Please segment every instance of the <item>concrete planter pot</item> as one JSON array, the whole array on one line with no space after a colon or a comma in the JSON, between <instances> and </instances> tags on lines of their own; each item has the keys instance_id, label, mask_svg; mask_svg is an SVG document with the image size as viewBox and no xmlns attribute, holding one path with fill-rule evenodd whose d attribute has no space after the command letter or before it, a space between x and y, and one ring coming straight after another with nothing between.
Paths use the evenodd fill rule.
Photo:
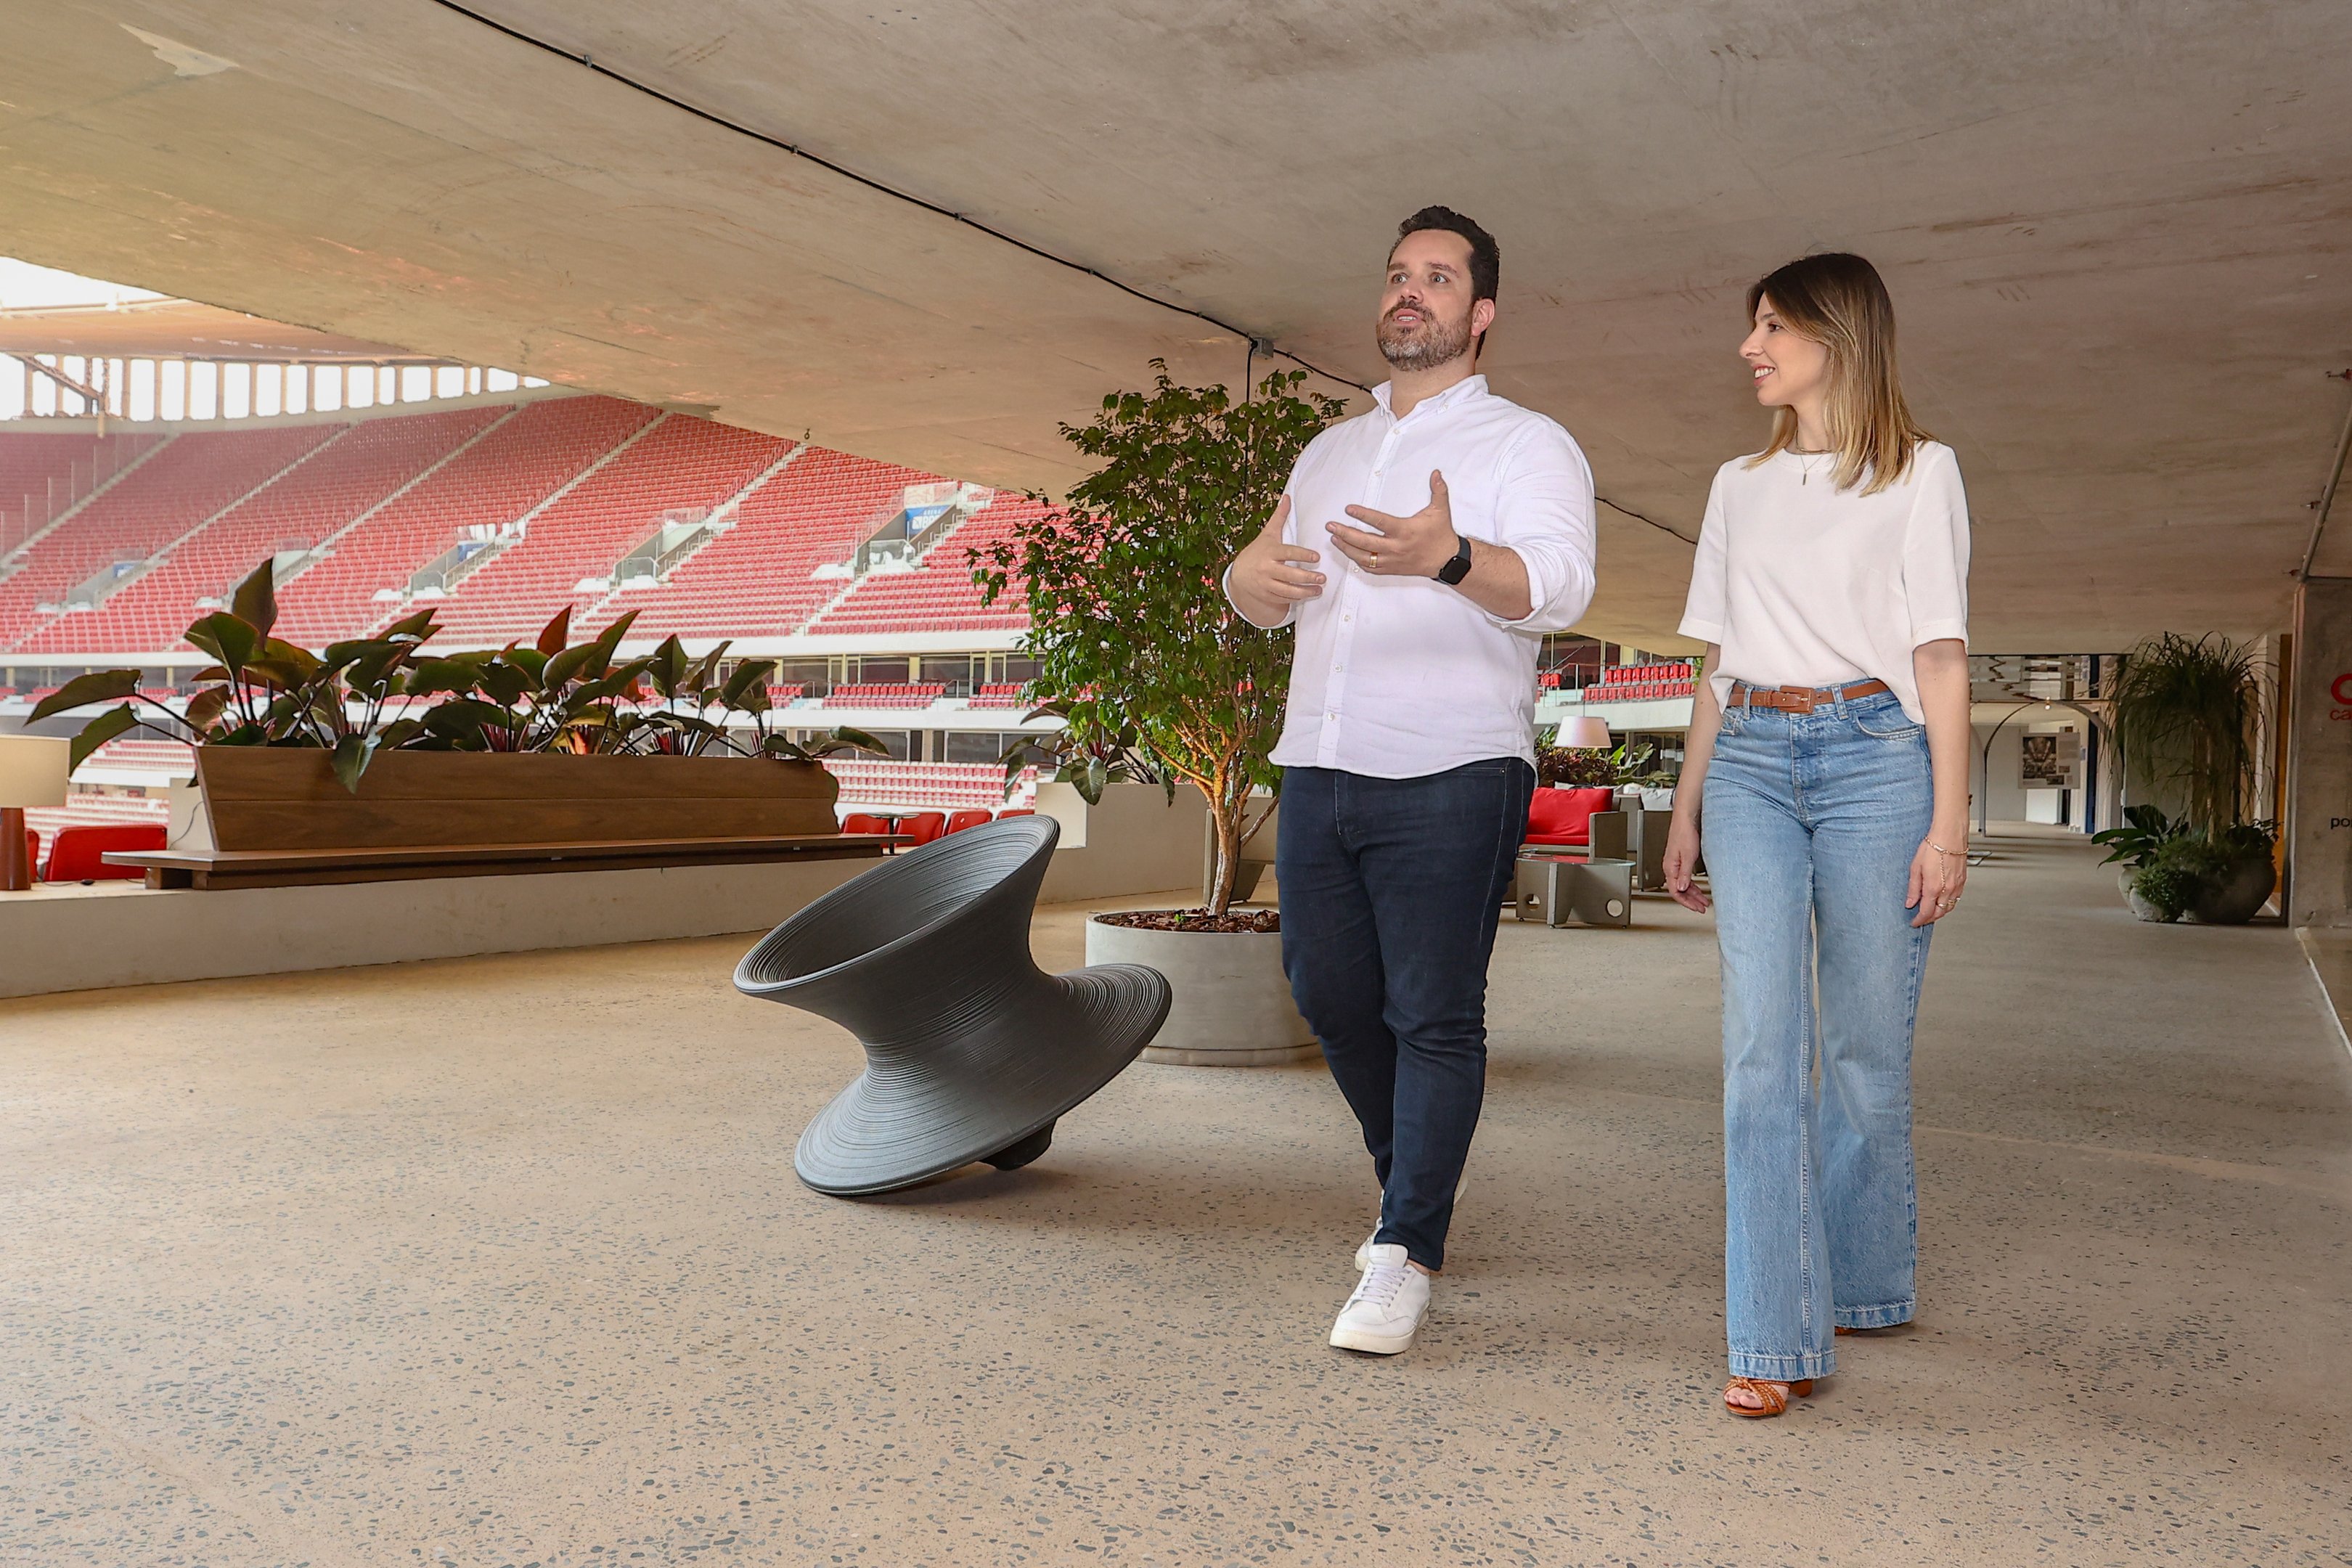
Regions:
<instances>
[{"instance_id":1,"label":"concrete planter pot","mask_svg":"<svg viewBox=\"0 0 2352 1568\"><path fill-rule=\"evenodd\" d=\"M2189 910L2189 918L2201 924L2241 924L2249 922L2266 902L2276 884L2276 870L2267 855L2239 861L2219 882L2203 890Z\"/></svg>"},{"instance_id":2,"label":"concrete planter pot","mask_svg":"<svg viewBox=\"0 0 2352 1568\"><path fill-rule=\"evenodd\" d=\"M2133 881L2137 868L2126 867L2118 873L2118 885L2127 907L2137 920L2151 923L2169 923L2156 906L2135 890Z\"/></svg>"},{"instance_id":3,"label":"concrete planter pot","mask_svg":"<svg viewBox=\"0 0 2352 1568\"><path fill-rule=\"evenodd\" d=\"M1281 961L1281 938L1278 933L1231 933L1150 930L1107 924L1097 916L1087 922L1087 964L1137 963L1157 970L1169 980L1173 999L1166 1020L1141 1058L1148 1062L1183 1066L1248 1067L1278 1065L1314 1057L1319 1048L1294 1003Z\"/></svg>"}]
</instances>

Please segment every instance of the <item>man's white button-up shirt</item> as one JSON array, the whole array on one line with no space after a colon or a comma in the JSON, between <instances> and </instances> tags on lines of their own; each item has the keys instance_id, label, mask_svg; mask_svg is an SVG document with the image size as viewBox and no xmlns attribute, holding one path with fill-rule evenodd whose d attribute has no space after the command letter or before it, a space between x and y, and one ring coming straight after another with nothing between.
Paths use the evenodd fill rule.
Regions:
<instances>
[{"instance_id":1,"label":"man's white button-up shirt","mask_svg":"<svg viewBox=\"0 0 2352 1568\"><path fill-rule=\"evenodd\" d=\"M1394 417L1386 384L1375 390L1376 408L1321 431L1298 458L1287 491L1292 504L1284 539L1318 552L1326 583L1323 594L1291 608L1297 630L1285 727L1271 759L1279 765L1320 767L1385 778L1419 777L1493 757L1532 758L1536 669L1543 635L1568 628L1583 616L1595 590L1594 484L1580 448L1557 422L1489 393L1485 377L1475 375ZM1353 565L1328 539L1327 522L1368 528L1344 511L1352 503L1402 517L1429 504L1431 470L1441 472L1449 489L1454 530L1464 537L1511 548L1525 564L1533 606L1528 616L1509 622L1489 615L1458 590L1430 578L1372 575Z\"/></svg>"}]
</instances>

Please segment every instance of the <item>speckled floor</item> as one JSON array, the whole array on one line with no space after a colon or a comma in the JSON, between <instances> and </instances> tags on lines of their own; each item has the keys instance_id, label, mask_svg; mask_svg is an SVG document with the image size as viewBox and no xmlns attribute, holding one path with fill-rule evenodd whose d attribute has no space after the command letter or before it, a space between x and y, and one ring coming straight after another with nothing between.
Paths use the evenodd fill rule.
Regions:
<instances>
[{"instance_id":1,"label":"speckled floor","mask_svg":"<svg viewBox=\"0 0 2352 1568\"><path fill-rule=\"evenodd\" d=\"M1421 1346L1394 1362L1350 1357L1321 1342L1374 1201L1351 1123L1321 1071L1135 1068L1075 1116L1041 1164L857 1205L812 1195L789 1170L797 1129L856 1066L845 1037L728 987L738 940L682 942L0 1003L0 1562L34 1564L1234 1563L1853 1564L2351 1563L2352 1068L2289 932L2139 926L2080 848L2017 839L1984 868L1932 964L1917 1069L1924 1313L1915 1331L1841 1344L1844 1373L1777 1423L1720 1415L1718 1122L1712 942L1703 922L1646 900L1632 932L1504 926L1495 969L1495 1072L1453 1258ZM1041 920L1041 955L1078 963L1077 913Z\"/></svg>"}]
</instances>

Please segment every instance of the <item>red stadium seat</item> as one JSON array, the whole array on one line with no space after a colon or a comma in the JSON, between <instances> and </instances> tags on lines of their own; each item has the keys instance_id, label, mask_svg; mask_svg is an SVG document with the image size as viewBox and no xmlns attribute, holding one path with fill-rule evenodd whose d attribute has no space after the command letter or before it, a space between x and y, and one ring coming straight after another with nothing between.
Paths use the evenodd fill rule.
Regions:
<instances>
[{"instance_id":1,"label":"red stadium seat","mask_svg":"<svg viewBox=\"0 0 2352 1568\"><path fill-rule=\"evenodd\" d=\"M162 823L79 826L66 827L58 832L42 880L48 882L82 881L106 879L140 879L144 873L137 868L107 864L100 857L109 852L159 850L166 847L167 830Z\"/></svg>"},{"instance_id":2,"label":"red stadium seat","mask_svg":"<svg viewBox=\"0 0 2352 1568\"><path fill-rule=\"evenodd\" d=\"M947 816L943 834L951 834L985 824L992 819L990 811L979 808L966 808L954 811Z\"/></svg>"},{"instance_id":3,"label":"red stadium seat","mask_svg":"<svg viewBox=\"0 0 2352 1568\"><path fill-rule=\"evenodd\" d=\"M1615 791L1608 785L1568 788L1539 788L1533 793L1523 844L1563 847L1589 847L1591 816L1611 808Z\"/></svg>"},{"instance_id":4,"label":"red stadium seat","mask_svg":"<svg viewBox=\"0 0 2352 1568\"><path fill-rule=\"evenodd\" d=\"M898 831L912 837L917 846L929 843L942 836L945 829L946 818L944 814L936 811L917 813L900 819Z\"/></svg>"},{"instance_id":5,"label":"red stadium seat","mask_svg":"<svg viewBox=\"0 0 2352 1568\"><path fill-rule=\"evenodd\" d=\"M888 822L882 817L864 813L850 813L843 820L841 831L845 834L887 834L891 831Z\"/></svg>"},{"instance_id":6,"label":"red stadium seat","mask_svg":"<svg viewBox=\"0 0 2352 1568\"><path fill-rule=\"evenodd\" d=\"M996 818L1000 820L1009 817L1024 816L1034 815L1034 808L1019 808L1006 807L996 812Z\"/></svg>"}]
</instances>

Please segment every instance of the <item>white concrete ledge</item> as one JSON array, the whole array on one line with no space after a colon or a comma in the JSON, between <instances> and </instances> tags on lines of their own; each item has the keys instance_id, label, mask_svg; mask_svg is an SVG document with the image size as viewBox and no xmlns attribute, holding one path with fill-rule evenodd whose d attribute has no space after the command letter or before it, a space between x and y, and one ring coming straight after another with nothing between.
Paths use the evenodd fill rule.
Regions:
<instances>
[{"instance_id":1,"label":"white concrete ledge","mask_svg":"<svg viewBox=\"0 0 2352 1568\"><path fill-rule=\"evenodd\" d=\"M768 930L822 893L878 863L871 858L395 881L332 886L226 890L149 890L127 884L0 894L0 996L751 931Z\"/></svg>"},{"instance_id":2,"label":"white concrete ledge","mask_svg":"<svg viewBox=\"0 0 2352 1568\"><path fill-rule=\"evenodd\" d=\"M228 890L149 890L131 883L47 887L0 896L0 997L475 955L767 931L830 889L879 864L873 858L576 872ZM1171 905L1198 900L1206 807L1196 790L1180 787L1173 806L1157 785L1118 784L1092 809L1066 784L1041 788L1039 806L1062 823L1063 837L1041 894L1045 902L1113 899L1177 888Z\"/></svg>"}]
</instances>

